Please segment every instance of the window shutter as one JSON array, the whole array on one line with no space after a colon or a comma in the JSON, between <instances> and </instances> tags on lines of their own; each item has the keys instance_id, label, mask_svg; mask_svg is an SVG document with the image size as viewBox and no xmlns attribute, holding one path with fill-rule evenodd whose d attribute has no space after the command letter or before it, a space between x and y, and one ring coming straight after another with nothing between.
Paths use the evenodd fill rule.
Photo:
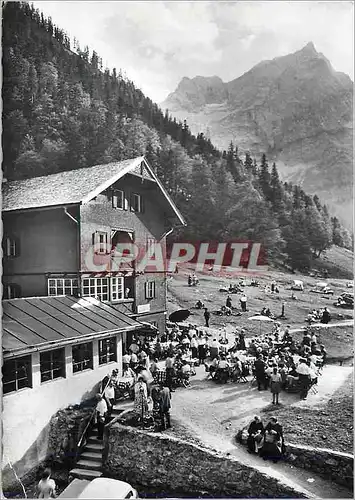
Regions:
<instances>
[{"instance_id":1,"label":"window shutter","mask_svg":"<svg viewBox=\"0 0 355 500\"><path fill-rule=\"evenodd\" d=\"M133 193L131 193L130 198L130 209L132 212L136 212L135 211L133 207L134 206L133 203L134 197Z\"/></svg>"},{"instance_id":2,"label":"window shutter","mask_svg":"<svg viewBox=\"0 0 355 500\"><path fill-rule=\"evenodd\" d=\"M16 257L20 256L21 248L20 243L20 239L18 238L16 238L14 239L15 243L15 255Z\"/></svg>"},{"instance_id":3,"label":"window shutter","mask_svg":"<svg viewBox=\"0 0 355 500\"><path fill-rule=\"evenodd\" d=\"M112 191L111 194L112 202L112 206L113 208L117 208L118 207L118 203L117 196L115 193L115 191Z\"/></svg>"},{"instance_id":4,"label":"window shutter","mask_svg":"<svg viewBox=\"0 0 355 500\"><path fill-rule=\"evenodd\" d=\"M148 293L148 282L146 282L145 285L145 298L147 299L149 298Z\"/></svg>"},{"instance_id":5,"label":"window shutter","mask_svg":"<svg viewBox=\"0 0 355 500\"><path fill-rule=\"evenodd\" d=\"M156 296L156 284L154 280L153 285L153 298L157 297Z\"/></svg>"},{"instance_id":6,"label":"window shutter","mask_svg":"<svg viewBox=\"0 0 355 500\"><path fill-rule=\"evenodd\" d=\"M21 289L20 285L16 284L14 284L12 285L13 289L12 293L14 298L20 298L21 296Z\"/></svg>"},{"instance_id":7,"label":"window shutter","mask_svg":"<svg viewBox=\"0 0 355 500\"><path fill-rule=\"evenodd\" d=\"M141 213L144 213L145 209L144 198L143 196L140 196L140 200L141 208L140 206L141 210Z\"/></svg>"}]
</instances>

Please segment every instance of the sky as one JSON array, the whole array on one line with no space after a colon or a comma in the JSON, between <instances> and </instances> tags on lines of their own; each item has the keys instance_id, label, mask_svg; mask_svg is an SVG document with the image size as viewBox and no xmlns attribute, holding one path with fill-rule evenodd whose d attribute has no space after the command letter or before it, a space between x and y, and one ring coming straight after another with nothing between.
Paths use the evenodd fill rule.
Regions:
<instances>
[{"instance_id":1,"label":"sky","mask_svg":"<svg viewBox=\"0 0 355 500\"><path fill-rule=\"evenodd\" d=\"M183 77L206 76L216 75L226 82L240 76L262 60L267 60L299 50L309 42L313 42L317 51L323 53L330 61L335 70L345 72L354 80L354 2L344 1L319 2L315 1L244 1L233 2L175 1L169 2L149 1L35 1L34 5L47 16L51 16L54 23L66 31L73 41L74 35L82 48L87 45L102 57L104 67L120 69L148 96L159 104L174 90Z\"/></svg>"}]
</instances>

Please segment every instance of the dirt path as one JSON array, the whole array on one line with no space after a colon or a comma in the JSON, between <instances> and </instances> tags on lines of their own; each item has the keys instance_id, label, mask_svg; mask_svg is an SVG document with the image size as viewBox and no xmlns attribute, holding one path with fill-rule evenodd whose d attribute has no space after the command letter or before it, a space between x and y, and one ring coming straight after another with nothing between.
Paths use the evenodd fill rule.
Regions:
<instances>
[{"instance_id":1,"label":"dirt path","mask_svg":"<svg viewBox=\"0 0 355 500\"><path fill-rule=\"evenodd\" d=\"M309 496L315 496L319 498L352 498L349 491L314 474L294 467L285 463L275 464L261 461L258 457L250 456L243 447L235 444L234 439L237 430L245 425L250 419L270 402L270 393L266 391L259 391L249 384L228 384L224 386L218 385L211 381L206 380L206 374L203 367L198 367L196 376L192 378L191 387L183 390L179 389L173 394L172 405L172 416L187 427L200 441L213 449L231 454L239 459L244 463L285 482L299 491L303 491ZM352 368L348 367L329 366L325 368L319 387L319 392L315 395L310 395L306 401L299 401L295 395L282 393L282 401L287 405L316 408L327 400L344 382L351 372ZM307 479L314 479L310 483Z\"/></svg>"}]
</instances>

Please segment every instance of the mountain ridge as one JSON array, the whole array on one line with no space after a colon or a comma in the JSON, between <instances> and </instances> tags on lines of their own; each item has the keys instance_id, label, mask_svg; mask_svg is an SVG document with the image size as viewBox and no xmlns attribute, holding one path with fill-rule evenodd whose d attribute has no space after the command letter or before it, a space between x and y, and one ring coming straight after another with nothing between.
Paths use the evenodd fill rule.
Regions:
<instances>
[{"instance_id":1,"label":"mountain ridge","mask_svg":"<svg viewBox=\"0 0 355 500\"><path fill-rule=\"evenodd\" d=\"M266 151L271 160L277 162L282 179L306 185L309 191L320 193L348 227L352 227L351 207L352 203L352 108L353 82L347 74L335 71L326 57L315 49L314 43L310 42L297 52L266 61L262 61L240 76L228 82L216 77L183 78L175 92L171 93L161 105L179 119L186 119L193 133L204 132L219 148L226 149L231 141L243 151L251 151L257 155Z\"/></svg>"}]
</instances>

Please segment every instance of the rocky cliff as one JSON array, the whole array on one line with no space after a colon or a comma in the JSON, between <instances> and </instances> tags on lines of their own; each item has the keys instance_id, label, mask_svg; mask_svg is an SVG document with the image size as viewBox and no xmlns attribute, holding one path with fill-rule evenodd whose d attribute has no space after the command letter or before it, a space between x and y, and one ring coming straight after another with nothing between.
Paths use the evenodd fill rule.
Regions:
<instances>
[{"instance_id":1,"label":"rocky cliff","mask_svg":"<svg viewBox=\"0 0 355 500\"><path fill-rule=\"evenodd\" d=\"M353 83L347 75L335 71L324 55L316 51L313 43L309 43L301 50L289 55L262 62L235 80L225 83L218 77L183 78L175 91L161 105L178 118L187 121L194 133L204 131L219 148L226 149L231 140L243 151L249 150L257 159L262 152L266 153L270 161L276 161L283 179L301 184L307 192L318 194L348 227L352 227L352 113Z\"/></svg>"}]
</instances>

